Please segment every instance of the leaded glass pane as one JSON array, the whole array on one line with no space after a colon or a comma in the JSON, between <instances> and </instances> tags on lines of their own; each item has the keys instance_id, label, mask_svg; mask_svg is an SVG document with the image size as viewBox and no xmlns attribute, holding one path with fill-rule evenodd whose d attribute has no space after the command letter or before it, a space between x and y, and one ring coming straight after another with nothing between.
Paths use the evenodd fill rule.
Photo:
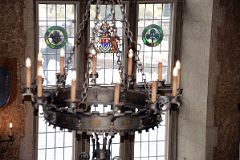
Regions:
<instances>
[{"instance_id":1,"label":"leaded glass pane","mask_svg":"<svg viewBox=\"0 0 240 160\"><path fill-rule=\"evenodd\" d=\"M38 17L39 39L38 43L39 45L39 49L43 55L43 72L44 84L45 86L52 85L56 85L56 73L59 72L59 49L53 49L48 47L44 39L46 31L49 27L56 26L61 26L66 30L69 35L68 42L64 47L65 51L65 63L66 65L66 60L69 56L71 51L74 44L73 38L76 31L76 19L75 12L76 4L66 4L62 3L60 4L54 3L49 4L38 4ZM38 132L38 160L72 160L73 155L72 154L73 137L72 133L64 130L60 130L58 127L54 128L45 123L42 113L42 107L39 107ZM72 62L69 66L68 75L71 75L71 69L74 65ZM70 84L71 79L67 78L67 84Z\"/></svg>"}]
</instances>

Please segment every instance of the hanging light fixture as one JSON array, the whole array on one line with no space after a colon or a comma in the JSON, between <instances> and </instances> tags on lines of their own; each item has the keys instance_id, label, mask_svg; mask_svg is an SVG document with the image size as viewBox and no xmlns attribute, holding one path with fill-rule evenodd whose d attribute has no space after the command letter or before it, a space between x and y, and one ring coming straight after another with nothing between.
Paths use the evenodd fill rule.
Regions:
<instances>
[{"instance_id":1,"label":"hanging light fixture","mask_svg":"<svg viewBox=\"0 0 240 160\"><path fill-rule=\"evenodd\" d=\"M78 75L74 70L72 74L71 88L65 85L67 75L66 71L69 61L64 68L64 50L60 50L60 71L57 75L56 87L53 89L46 89L43 87L42 68L41 55L39 55L38 61L37 80L37 84L31 84L31 63L29 58L26 62L26 86L23 91L24 100L32 100L36 113L40 104L43 108L44 116L48 123L56 127L83 132L91 133L93 148L92 157L98 160L110 160L112 138L114 138L114 134L147 130L158 126L162 120L161 114L165 111L172 107L176 108L180 107L181 97L181 90L176 88L179 82L175 70L173 78L173 85L167 85L160 75L157 80L147 83L144 69L139 57L139 52L142 47L133 40L133 35L129 28L129 23L126 17L125 10L122 0L111 0L111 22L105 20L99 21L100 5L100 0L96 0L96 16L94 22L91 39L88 46L87 52L82 54L87 54L86 71L83 75ZM96 69L97 58L99 54L110 54L116 54L118 67L119 79L114 85L105 86L96 84L98 76ZM123 19L123 24L125 28L125 35L129 41L127 53L121 52L119 48L119 42L120 38L117 34L114 5L119 5ZM90 6L94 0L90 0L87 5L87 9L80 25L80 29L76 36L76 43L75 47L79 45L82 40L82 34L89 19ZM141 74L143 83L136 85L135 71L134 73L135 66ZM111 106L111 111L104 113L97 112L92 108L102 107ZM85 77L83 85L78 89L76 83L80 76ZM104 135L102 148L100 148L99 141L99 134ZM81 158L89 159L89 153L80 153ZM162 65L158 64L159 73L162 74ZM123 65L127 59L127 67ZM74 48L70 58L74 55ZM113 159L120 159L120 157L116 157Z\"/></svg>"}]
</instances>

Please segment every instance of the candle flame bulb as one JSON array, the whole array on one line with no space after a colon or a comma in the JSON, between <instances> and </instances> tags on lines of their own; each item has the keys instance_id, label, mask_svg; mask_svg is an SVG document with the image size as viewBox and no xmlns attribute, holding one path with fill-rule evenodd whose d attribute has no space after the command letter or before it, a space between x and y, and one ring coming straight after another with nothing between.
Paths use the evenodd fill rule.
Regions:
<instances>
[{"instance_id":1,"label":"candle flame bulb","mask_svg":"<svg viewBox=\"0 0 240 160\"><path fill-rule=\"evenodd\" d=\"M160 53L159 59L159 63L162 63L163 61L162 55Z\"/></svg>"},{"instance_id":2,"label":"candle flame bulb","mask_svg":"<svg viewBox=\"0 0 240 160\"><path fill-rule=\"evenodd\" d=\"M177 69L178 68L174 67L173 72L173 76L176 77L177 77L178 73Z\"/></svg>"},{"instance_id":3,"label":"candle flame bulb","mask_svg":"<svg viewBox=\"0 0 240 160\"><path fill-rule=\"evenodd\" d=\"M175 66L173 70L173 75L172 88L172 95L175 96L177 95L177 89L178 77L177 79L178 74L178 70Z\"/></svg>"},{"instance_id":4,"label":"candle flame bulb","mask_svg":"<svg viewBox=\"0 0 240 160\"><path fill-rule=\"evenodd\" d=\"M178 74L177 81L177 88L181 87L180 86L180 76L181 72L180 74L181 65L179 60L177 60L176 63L177 73L178 71L177 76Z\"/></svg>"},{"instance_id":5,"label":"candle flame bulb","mask_svg":"<svg viewBox=\"0 0 240 160\"><path fill-rule=\"evenodd\" d=\"M39 51L37 60L40 61L42 61L42 53L43 52Z\"/></svg>"},{"instance_id":6,"label":"candle flame bulb","mask_svg":"<svg viewBox=\"0 0 240 160\"><path fill-rule=\"evenodd\" d=\"M12 123L10 123L9 126L10 129L14 128L13 127Z\"/></svg>"},{"instance_id":7,"label":"candle flame bulb","mask_svg":"<svg viewBox=\"0 0 240 160\"><path fill-rule=\"evenodd\" d=\"M92 55L96 55L96 51L93 47L92 52L91 50Z\"/></svg>"},{"instance_id":8,"label":"candle flame bulb","mask_svg":"<svg viewBox=\"0 0 240 160\"><path fill-rule=\"evenodd\" d=\"M38 76L42 76L43 69L44 68L40 67L39 66L37 74Z\"/></svg>"},{"instance_id":9,"label":"candle flame bulb","mask_svg":"<svg viewBox=\"0 0 240 160\"><path fill-rule=\"evenodd\" d=\"M133 57L133 50L131 48L129 51L128 57L131 58Z\"/></svg>"},{"instance_id":10,"label":"candle flame bulb","mask_svg":"<svg viewBox=\"0 0 240 160\"><path fill-rule=\"evenodd\" d=\"M27 58L26 61L26 67L31 67L31 62L30 58Z\"/></svg>"},{"instance_id":11,"label":"candle flame bulb","mask_svg":"<svg viewBox=\"0 0 240 160\"><path fill-rule=\"evenodd\" d=\"M64 57L65 55L64 49L62 47L60 50L60 57Z\"/></svg>"},{"instance_id":12,"label":"candle flame bulb","mask_svg":"<svg viewBox=\"0 0 240 160\"><path fill-rule=\"evenodd\" d=\"M137 44L137 50L140 51L141 49L141 45L139 44Z\"/></svg>"},{"instance_id":13,"label":"candle flame bulb","mask_svg":"<svg viewBox=\"0 0 240 160\"><path fill-rule=\"evenodd\" d=\"M75 101L76 99L76 77L77 79L76 71L74 70L72 71L72 75L71 90L71 96L70 97L71 101Z\"/></svg>"},{"instance_id":14,"label":"candle flame bulb","mask_svg":"<svg viewBox=\"0 0 240 160\"><path fill-rule=\"evenodd\" d=\"M178 59L176 62L176 68L179 70L181 67L180 61Z\"/></svg>"},{"instance_id":15,"label":"candle flame bulb","mask_svg":"<svg viewBox=\"0 0 240 160\"><path fill-rule=\"evenodd\" d=\"M116 83L121 83L121 78L119 72L116 76Z\"/></svg>"},{"instance_id":16,"label":"candle flame bulb","mask_svg":"<svg viewBox=\"0 0 240 160\"><path fill-rule=\"evenodd\" d=\"M43 89L42 84L42 74L43 70L41 65L38 69L37 74L37 95L38 97L42 97L42 87Z\"/></svg>"},{"instance_id":17,"label":"candle flame bulb","mask_svg":"<svg viewBox=\"0 0 240 160\"><path fill-rule=\"evenodd\" d=\"M26 87L28 87L28 89L31 85L31 62L30 58L27 58L26 61Z\"/></svg>"},{"instance_id":18,"label":"candle flame bulb","mask_svg":"<svg viewBox=\"0 0 240 160\"><path fill-rule=\"evenodd\" d=\"M158 80L161 81L162 81L162 66L163 68L162 63L163 59L162 61L162 56L160 53L159 57L158 68Z\"/></svg>"},{"instance_id":19,"label":"candle flame bulb","mask_svg":"<svg viewBox=\"0 0 240 160\"><path fill-rule=\"evenodd\" d=\"M9 123L9 130L10 128L9 132L9 136L12 136L12 127L13 127L12 123Z\"/></svg>"},{"instance_id":20,"label":"candle flame bulb","mask_svg":"<svg viewBox=\"0 0 240 160\"><path fill-rule=\"evenodd\" d=\"M132 68L133 66L132 67L133 63L133 58L132 60L133 55L133 51L134 50L130 49L128 55L128 75L131 76L132 74Z\"/></svg>"},{"instance_id":21,"label":"candle flame bulb","mask_svg":"<svg viewBox=\"0 0 240 160\"><path fill-rule=\"evenodd\" d=\"M60 75L64 75L64 64L65 60L64 56L65 56L64 50L62 47L60 50Z\"/></svg>"},{"instance_id":22,"label":"candle flame bulb","mask_svg":"<svg viewBox=\"0 0 240 160\"><path fill-rule=\"evenodd\" d=\"M76 71L74 71L76 70L72 71L72 80L76 80L77 74L76 76Z\"/></svg>"}]
</instances>

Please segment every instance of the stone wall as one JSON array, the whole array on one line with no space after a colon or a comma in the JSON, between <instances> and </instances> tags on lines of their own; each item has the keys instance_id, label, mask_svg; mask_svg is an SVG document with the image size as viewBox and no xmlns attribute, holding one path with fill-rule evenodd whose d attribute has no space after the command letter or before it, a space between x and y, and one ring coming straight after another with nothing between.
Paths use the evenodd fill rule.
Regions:
<instances>
[{"instance_id":1,"label":"stone wall","mask_svg":"<svg viewBox=\"0 0 240 160\"><path fill-rule=\"evenodd\" d=\"M179 119L178 150L178 160L239 160L240 125L240 88L239 84L240 80L240 12L240 0L213 0L213 2L207 1L186 0L184 9L182 43L182 80L181 84L184 89L184 104L180 111Z\"/></svg>"},{"instance_id":2,"label":"stone wall","mask_svg":"<svg viewBox=\"0 0 240 160\"><path fill-rule=\"evenodd\" d=\"M24 137L24 111L25 113L24 107L21 103L21 99L20 88L24 81L24 78L22 74L22 67L24 66L25 44L25 40L24 29L23 22L24 24L23 15L24 1L20 0L0 0L0 23L1 21L0 30L0 57L4 57L17 58L17 68L18 72L17 77L17 97L15 101L10 105L4 108L0 109L0 134L3 138L7 138L8 130L8 125L11 121L13 124L13 133L16 139L13 146L10 146L8 150L5 154L0 154L0 160L19 160L20 146L21 138Z\"/></svg>"},{"instance_id":3,"label":"stone wall","mask_svg":"<svg viewBox=\"0 0 240 160\"><path fill-rule=\"evenodd\" d=\"M183 22L182 41L181 60L182 64L181 81L181 86L184 90L183 99L183 104L181 108L179 113L178 136L178 147L177 160L205 160L206 154L206 148L207 144L206 140L207 126L208 95L209 67L211 34L212 12L213 0L185 0L183 12Z\"/></svg>"},{"instance_id":4,"label":"stone wall","mask_svg":"<svg viewBox=\"0 0 240 160\"><path fill-rule=\"evenodd\" d=\"M24 131L24 137L21 139L20 150L19 160L34 160L36 155L36 151L37 149L33 146L36 146L35 139L36 141L36 126L35 124L36 120L34 115L33 114L33 108L31 104L31 102L25 102L24 105L25 114L24 117L25 124ZM24 24L25 45L25 58L28 57L32 60L32 65L34 66L35 65L34 58L34 54L37 49L36 48L34 44L35 43L34 28L34 21L35 23L34 16L34 1L32 0L22 0L25 4L23 10L24 16L23 14Z\"/></svg>"},{"instance_id":5,"label":"stone wall","mask_svg":"<svg viewBox=\"0 0 240 160\"><path fill-rule=\"evenodd\" d=\"M220 64L220 72L217 83L217 93L215 99L215 124L218 130L217 135L217 143L214 154L214 160L238 160L239 155L240 127L240 106L239 108L240 100L240 35L240 0L215 0L214 11L214 17L213 26L216 31L215 35L217 58Z\"/></svg>"}]
</instances>

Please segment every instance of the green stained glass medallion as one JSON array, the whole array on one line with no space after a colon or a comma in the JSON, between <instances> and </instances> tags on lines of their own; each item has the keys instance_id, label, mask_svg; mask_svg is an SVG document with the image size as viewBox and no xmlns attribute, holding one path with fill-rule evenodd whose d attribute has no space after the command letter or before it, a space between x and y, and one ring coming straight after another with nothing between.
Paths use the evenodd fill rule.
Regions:
<instances>
[{"instance_id":1,"label":"green stained glass medallion","mask_svg":"<svg viewBox=\"0 0 240 160\"><path fill-rule=\"evenodd\" d=\"M143 32L142 33L142 39L145 45L152 47L155 47L160 44L163 38L163 31L161 27L155 24L152 24L144 28Z\"/></svg>"},{"instance_id":2,"label":"green stained glass medallion","mask_svg":"<svg viewBox=\"0 0 240 160\"><path fill-rule=\"evenodd\" d=\"M45 37L44 38L47 45L49 47L53 49L58 49L63 47L67 42L68 37L67 33L65 29L59 26L53 26L49 28L48 28L45 34Z\"/></svg>"}]
</instances>

